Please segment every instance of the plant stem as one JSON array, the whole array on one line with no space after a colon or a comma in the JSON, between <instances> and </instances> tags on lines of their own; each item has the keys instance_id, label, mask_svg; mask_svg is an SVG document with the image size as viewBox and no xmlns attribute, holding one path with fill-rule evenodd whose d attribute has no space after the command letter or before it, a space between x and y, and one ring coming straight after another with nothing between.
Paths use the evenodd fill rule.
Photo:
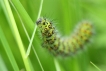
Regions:
<instances>
[{"instance_id":1,"label":"plant stem","mask_svg":"<svg viewBox=\"0 0 106 71\"><path fill-rule=\"evenodd\" d=\"M98 67L94 64L94 63L90 61L91 64L96 68L97 68L98 71L103 71Z\"/></svg>"},{"instance_id":2,"label":"plant stem","mask_svg":"<svg viewBox=\"0 0 106 71\"><path fill-rule=\"evenodd\" d=\"M56 71L65 71L59 62L57 58L54 58L54 62L56 69Z\"/></svg>"},{"instance_id":3,"label":"plant stem","mask_svg":"<svg viewBox=\"0 0 106 71\"><path fill-rule=\"evenodd\" d=\"M27 58L26 60L25 55L25 53L24 46L21 39L20 35L18 31L18 28L17 28L15 20L10 7L8 0L1 0L4 6L4 8L3 8L7 18L10 26L15 39L19 47L19 49L21 53L23 61L25 65L26 71L32 71L29 63L29 59Z\"/></svg>"},{"instance_id":4,"label":"plant stem","mask_svg":"<svg viewBox=\"0 0 106 71\"><path fill-rule=\"evenodd\" d=\"M36 24L31 38L30 41L27 51L26 55L28 56L30 52L32 43L34 38L37 27ZM41 14L41 12L43 4L43 0L41 0L40 6L37 19L38 20Z\"/></svg>"},{"instance_id":5,"label":"plant stem","mask_svg":"<svg viewBox=\"0 0 106 71\"><path fill-rule=\"evenodd\" d=\"M6 39L1 27L0 28L0 39L3 45L7 55L14 70L15 71L19 71L19 68L14 57L12 52Z\"/></svg>"},{"instance_id":6,"label":"plant stem","mask_svg":"<svg viewBox=\"0 0 106 71\"><path fill-rule=\"evenodd\" d=\"M28 33L24 25L24 23L20 15L15 7L11 1L10 1L12 5L17 13L20 20L23 28L28 39L30 42L30 38ZM33 50L35 55L41 68L42 70L43 71L44 71L43 67L37 54L36 50L35 50L33 45L32 44L32 48ZM26 58L27 58L30 53L31 49L31 48L29 48L27 49Z\"/></svg>"}]
</instances>

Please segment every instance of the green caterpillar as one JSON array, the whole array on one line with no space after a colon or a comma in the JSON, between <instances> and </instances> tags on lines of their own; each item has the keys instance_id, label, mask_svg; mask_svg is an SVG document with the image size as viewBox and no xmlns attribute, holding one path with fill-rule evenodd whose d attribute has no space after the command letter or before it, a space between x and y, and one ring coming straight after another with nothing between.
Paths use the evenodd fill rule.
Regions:
<instances>
[{"instance_id":1,"label":"green caterpillar","mask_svg":"<svg viewBox=\"0 0 106 71\"><path fill-rule=\"evenodd\" d=\"M92 36L93 32L93 28L92 24L91 24L88 22L83 22L79 24L78 24L77 28L76 28L74 33L70 36L66 38L59 37L56 32L55 29L55 28L51 22L49 20L42 17L43 18L39 18L36 23L37 23L38 26L42 35L42 38L43 42L42 46L46 48L55 55L69 55L74 53L79 49L83 48L84 45L89 41Z\"/></svg>"}]
</instances>

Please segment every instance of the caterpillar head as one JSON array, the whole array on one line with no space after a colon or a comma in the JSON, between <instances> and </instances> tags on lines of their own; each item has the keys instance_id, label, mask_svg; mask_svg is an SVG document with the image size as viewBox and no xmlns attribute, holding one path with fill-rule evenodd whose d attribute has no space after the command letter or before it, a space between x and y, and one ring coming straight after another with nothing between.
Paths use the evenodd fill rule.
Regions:
<instances>
[{"instance_id":1,"label":"caterpillar head","mask_svg":"<svg viewBox=\"0 0 106 71\"><path fill-rule=\"evenodd\" d=\"M50 36L54 33L54 28L49 20L46 19L42 17L38 19L37 22L36 22L43 36L49 37Z\"/></svg>"}]
</instances>

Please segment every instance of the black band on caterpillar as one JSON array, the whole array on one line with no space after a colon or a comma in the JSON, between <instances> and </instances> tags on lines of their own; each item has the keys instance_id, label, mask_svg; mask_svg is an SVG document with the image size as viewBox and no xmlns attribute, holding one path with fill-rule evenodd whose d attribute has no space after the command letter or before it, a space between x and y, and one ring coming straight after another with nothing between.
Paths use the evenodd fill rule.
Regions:
<instances>
[{"instance_id":1,"label":"black band on caterpillar","mask_svg":"<svg viewBox=\"0 0 106 71\"><path fill-rule=\"evenodd\" d=\"M79 24L78 24L77 28L76 28L74 33L70 36L66 38L63 39L63 38L58 37L55 31L55 27L53 25L48 19L41 18L36 22L41 32L42 36L43 43L43 47L45 47L55 55L59 55L57 54L64 55L69 55L75 52L76 52L76 50L83 48L83 47L89 40L92 36L93 32L93 28L91 23L87 22L86 21Z\"/></svg>"}]
</instances>

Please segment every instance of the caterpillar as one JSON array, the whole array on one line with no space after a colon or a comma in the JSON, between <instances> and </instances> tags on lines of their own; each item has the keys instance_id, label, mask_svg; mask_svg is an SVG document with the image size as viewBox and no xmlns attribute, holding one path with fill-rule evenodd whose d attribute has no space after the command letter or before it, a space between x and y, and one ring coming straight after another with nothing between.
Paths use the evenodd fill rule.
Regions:
<instances>
[{"instance_id":1,"label":"caterpillar","mask_svg":"<svg viewBox=\"0 0 106 71\"><path fill-rule=\"evenodd\" d=\"M52 25L54 24L47 19L42 17L38 19L36 23L37 23L38 27L40 30L42 36L43 44L42 42L42 47L44 47L48 49L49 51L55 55L70 55L74 53L79 49L82 49L86 43L88 43L93 34L93 28L92 24L86 21L82 22L83 23L78 24L77 28L75 29L73 34L66 38L59 37L57 33L56 34L56 30L54 26Z\"/></svg>"}]
</instances>

